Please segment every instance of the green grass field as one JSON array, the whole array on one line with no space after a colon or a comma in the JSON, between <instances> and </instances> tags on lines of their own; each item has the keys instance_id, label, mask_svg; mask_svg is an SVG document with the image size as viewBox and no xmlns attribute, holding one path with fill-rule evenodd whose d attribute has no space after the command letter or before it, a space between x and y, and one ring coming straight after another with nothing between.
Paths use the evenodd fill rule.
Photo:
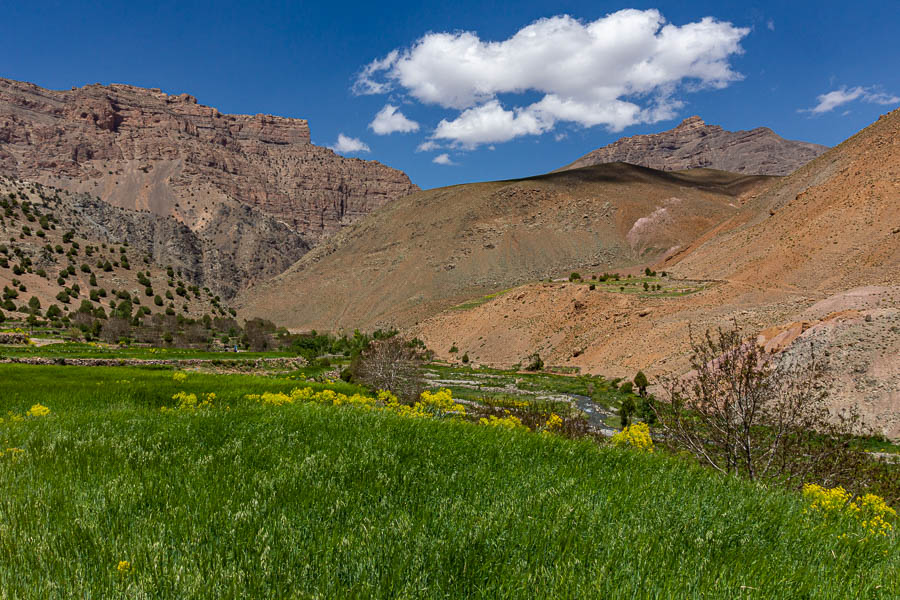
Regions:
<instances>
[{"instance_id":1,"label":"green grass field","mask_svg":"<svg viewBox=\"0 0 900 600\"><path fill-rule=\"evenodd\" d=\"M826 523L806 513L799 494L762 488L711 473L675 458L466 423L403 418L388 412L310 404L263 407L242 398L249 393L290 390L297 382L257 376L192 374L181 384L166 370L0 365L0 415L25 412L36 401L50 408L50 415L0 424L0 444L24 450L0 457L0 598L897 598L900 592L900 554L896 536L862 541L849 523ZM175 392L217 393L217 408L191 413L162 413ZM337 383L333 388L350 394L358 388ZM119 561L129 561L130 569L118 571Z\"/></svg>"},{"instance_id":2,"label":"green grass field","mask_svg":"<svg viewBox=\"0 0 900 600\"><path fill-rule=\"evenodd\" d=\"M129 346L121 347L104 344L75 342L51 343L43 346L0 346L0 356L23 357L98 358L147 359L173 360L186 359L224 359L237 360L296 356L296 353L271 351L267 352L219 352L193 349L171 348L154 348L143 346Z\"/></svg>"}]
</instances>

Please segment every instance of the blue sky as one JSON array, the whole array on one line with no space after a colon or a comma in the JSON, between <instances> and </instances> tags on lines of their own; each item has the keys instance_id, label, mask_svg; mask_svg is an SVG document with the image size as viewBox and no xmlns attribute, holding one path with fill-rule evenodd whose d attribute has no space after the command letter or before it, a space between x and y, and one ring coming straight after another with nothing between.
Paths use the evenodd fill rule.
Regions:
<instances>
[{"instance_id":1,"label":"blue sky","mask_svg":"<svg viewBox=\"0 0 900 600\"><path fill-rule=\"evenodd\" d=\"M370 151L347 154L377 160L404 170L423 188L471 181L517 177L549 171L619 137L668 129L693 113L731 130L768 126L785 137L835 145L900 103L899 2L887 2L507 2L228 2L1 2L0 7L0 75L59 90L91 83L126 83L196 96L200 102L230 113L268 113L309 119L314 143L334 146L340 134L365 144Z\"/></svg>"}]
</instances>

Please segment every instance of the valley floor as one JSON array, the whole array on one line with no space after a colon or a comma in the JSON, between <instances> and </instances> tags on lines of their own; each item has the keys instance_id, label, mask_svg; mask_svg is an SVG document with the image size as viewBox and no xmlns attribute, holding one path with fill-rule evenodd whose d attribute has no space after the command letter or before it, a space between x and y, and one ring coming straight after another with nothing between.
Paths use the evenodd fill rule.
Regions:
<instances>
[{"instance_id":1,"label":"valley floor","mask_svg":"<svg viewBox=\"0 0 900 600\"><path fill-rule=\"evenodd\" d=\"M712 473L671 457L452 419L409 418L389 410L277 399L357 394L363 390L340 382L314 385L288 373L260 376L174 371L170 368L41 366L0 364L0 424L2 497L0 501L0 588L7 597L308 598L312 597L635 598L896 598L900 592L900 554L896 535L869 536L852 520L821 518L797 493L766 489ZM265 403L253 395L273 393Z\"/></svg>"}]
</instances>

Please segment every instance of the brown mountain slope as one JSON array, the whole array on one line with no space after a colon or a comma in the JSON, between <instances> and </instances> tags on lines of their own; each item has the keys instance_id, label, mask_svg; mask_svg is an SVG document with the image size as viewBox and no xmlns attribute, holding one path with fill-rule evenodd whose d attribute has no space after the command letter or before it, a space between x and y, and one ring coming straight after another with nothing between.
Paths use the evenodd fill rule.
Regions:
<instances>
[{"instance_id":1,"label":"brown mountain slope","mask_svg":"<svg viewBox=\"0 0 900 600\"><path fill-rule=\"evenodd\" d=\"M124 85L91 85L66 91L53 91L25 83L0 78L0 173L80 192L87 192L117 206L174 216L193 229L207 221L220 202L230 198L278 218L313 242L389 201L418 189L405 174L376 162L340 157L328 149L311 144L308 121L267 115L228 115L200 104L190 95L168 95L158 90Z\"/></svg>"},{"instance_id":2,"label":"brown mountain slope","mask_svg":"<svg viewBox=\"0 0 900 600\"><path fill-rule=\"evenodd\" d=\"M602 270L652 262L684 245L737 212L742 199L768 183L770 178L738 175L708 170L672 174L626 164L609 164L519 180L471 184L420 192L395 201L320 245L281 276L244 293L237 302L245 316L264 315L290 327L325 329L406 325L478 295L530 281L568 274L572 270Z\"/></svg>"},{"instance_id":3,"label":"brown mountain slope","mask_svg":"<svg viewBox=\"0 0 900 600\"><path fill-rule=\"evenodd\" d=\"M707 242L689 253L674 258L667 266L684 276L723 279L758 287L787 287L824 294L835 293L856 286L877 284L900 285L900 110L896 110L774 186L744 209L741 217L745 224Z\"/></svg>"},{"instance_id":4,"label":"brown mountain slope","mask_svg":"<svg viewBox=\"0 0 900 600\"><path fill-rule=\"evenodd\" d=\"M786 175L826 151L827 147L816 144L783 139L768 128L762 127L747 131L729 132L716 125L707 125L699 116L692 116L673 129L656 134L627 137L589 153L560 170L570 169L611 162L625 162L662 170L679 170L697 168L711 168L737 173L775 175Z\"/></svg>"},{"instance_id":5,"label":"brown mountain slope","mask_svg":"<svg viewBox=\"0 0 900 600\"><path fill-rule=\"evenodd\" d=\"M478 363L512 365L538 350L548 364L575 366L587 371L630 377L641 368L652 376L685 370L690 325L698 331L736 321L748 331L762 332L773 349L793 348L798 341L812 343L832 366L831 395L836 408L857 406L869 423L893 438L900 435L900 184L900 110L894 112L751 199L730 220L656 266L683 278L714 280L706 289L681 297L587 289L586 285L542 284L524 286L467 311L446 311L410 329L442 358L453 359L448 350L454 344Z\"/></svg>"}]
</instances>

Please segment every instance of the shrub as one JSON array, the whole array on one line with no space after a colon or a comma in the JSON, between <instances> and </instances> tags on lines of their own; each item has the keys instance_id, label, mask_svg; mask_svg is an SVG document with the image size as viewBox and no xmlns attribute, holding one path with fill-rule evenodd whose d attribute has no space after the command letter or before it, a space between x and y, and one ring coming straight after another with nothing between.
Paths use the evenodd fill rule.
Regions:
<instances>
[{"instance_id":1,"label":"shrub","mask_svg":"<svg viewBox=\"0 0 900 600\"><path fill-rule=\"evenodd\" d=\"M399 335L385 339L375 340L361 353L352 368L353 378L375 390L383 390L391 392L398 397L410 402L415 401L421 393L424 387L421 375L422 360L417 351L409 347Z\"/></svg>"},{"instance_id":2,"label":"shrub","mask_svg":"<svg viewBox=\"0 0 900 600\"><path fill-rule=\"evenodd\" d=\"M569 282L581 281L582 277L581 276L578 272L572 272L569 277Z\"/></svg>"},{"instance_id":3,"label":"shrub","mask_svg":"<svg viewBox=\"0 0 900 600\"><path fill-rule=\"evenodd\" d=\"M544 367L544 363L539 353L535 353L528 358L528 364L525 368L525 370L530 371L541 371Z\"/></svg>"},{"instance_id":4,"label":"shrub","mask_svg":"<svg viewBox=\"0 0 900 600\"><path fill-rule=\"evenodd\" d=\"M635 424L627 426L620 432L613 435L610 441L613 446L620 447L629 447L641 450L653 451L653 442L647 423L635 423Z\"/></svg>"},{"instance_id":5,"label":"shrub","mask_svg":"<svg viewBox=\"0 0 900 600\"><path fill-rule=\"evenodd\" d=\"M721 472L744 476L751 480L766 480L796 487L808 480L841 481L860 486L866 484L868 458L852 444L852 435L861 431L856 413L831 414L827 404L828 388L822 384L828 364L814 355L811 347L784 361L768 354L753 341L745 342L736 325L728 330L708 331L700 339L691 334L691 357L692 375L688 378L672 378L665 382L666 402L657 403L656 410L668 444L692 453L703 463Z\"/></svg>"},{"instance_id":6,"label":"shrub","mask_svg":"<svg viewBox=\"0 0 900 600\"><path fill-rule=\"evenodd\" d=\"M618 412L618 415L620 419L621 427L626 428L630 425L633 414L634 415L636 408L632 395L630 393L622 399ZM624 389L627 385L623 384L621 389ZM626 384L630 385L630 381Z\"/></svg>"},{"instance_id":7,"label":"shrub","mask_svg":"<svg viewBox=\"0 0 900 600\"><path fill-rule=\"evenodd\" d=\"M646 376L642 371L638 371L634 378L633 382L634 386L638 388L638 394L643 397L645 396L649 382Z\"/></svg>"}]
</instances>

